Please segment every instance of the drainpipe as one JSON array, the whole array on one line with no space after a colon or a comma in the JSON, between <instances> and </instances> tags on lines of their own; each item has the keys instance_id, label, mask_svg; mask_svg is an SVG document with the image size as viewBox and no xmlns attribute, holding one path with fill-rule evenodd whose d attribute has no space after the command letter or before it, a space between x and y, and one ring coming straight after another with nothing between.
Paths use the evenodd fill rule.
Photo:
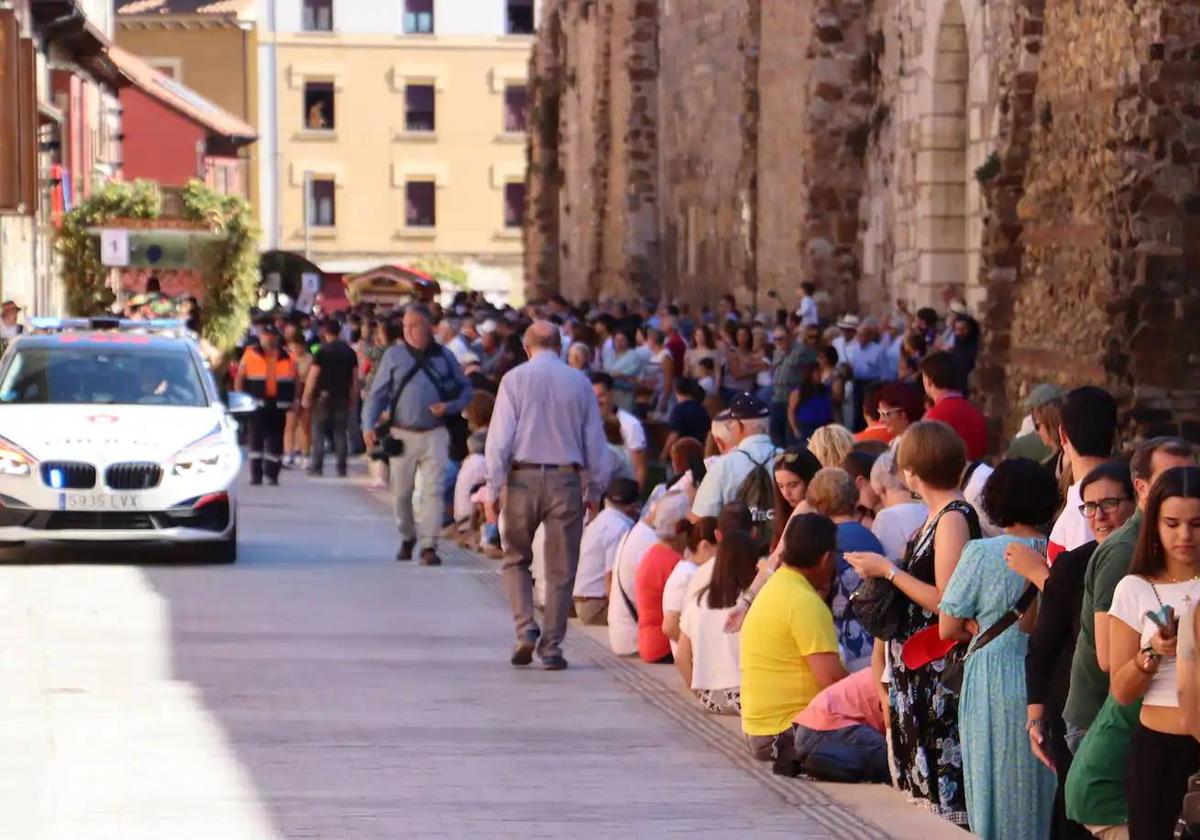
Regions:
<instances>
[{"instance_id":1,"label":"drainpipe","mask_svg":"<svg viewBox=\"0 0 1200 840\"><path fill-rule=\"evenodd\" d=\"M275 222L275 249L283 249L283 230L281 201L282 195L280 180L282 172L283 157L279 145L278 78L278 0L271 0L271 31L272 39L270 47L271 97L271 109L270 113L274 160L273 197ZM305 208L306 230L307 228L307 208Z\"/></svg>"}]
</instances>

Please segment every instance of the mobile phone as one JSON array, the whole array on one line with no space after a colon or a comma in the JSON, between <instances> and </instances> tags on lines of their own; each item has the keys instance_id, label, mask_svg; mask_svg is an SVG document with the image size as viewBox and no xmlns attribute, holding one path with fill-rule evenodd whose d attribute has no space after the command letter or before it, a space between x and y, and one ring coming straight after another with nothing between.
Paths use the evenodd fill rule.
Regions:
<instances>
[{"instance_id":1,"label":"mobile phone","mask_svg":"<svg viewBox=\"0 0 1200 840\"><path fill-rule=\"evenodd\" d=\"M1144 616L1154 623L1158 627L1164 638L1171 638L1177 633L1177 620L1175 616L1173 607L1169 605L1164 605L1159 611L1147 611Z\"/></svg>"}]
</instances>

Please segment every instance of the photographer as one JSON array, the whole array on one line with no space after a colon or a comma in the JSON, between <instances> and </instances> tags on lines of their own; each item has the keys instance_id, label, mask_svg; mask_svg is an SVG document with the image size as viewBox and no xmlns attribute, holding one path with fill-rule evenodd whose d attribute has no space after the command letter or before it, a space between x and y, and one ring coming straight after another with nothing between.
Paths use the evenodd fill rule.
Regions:
<instances>
[{"instance_id":1,"label":"photographer","mask_svg":"<svg viewBox=\"0 0 1200 840\"><path fill-rule=\"evenodd\" d=\"M422 565L441 565L436 546L443 519L443 486L448 460L449 434L446 427L447 418L458 415L472 399L472 388L452 353L434 342L430 314L425 306L413 303L406 309L403 319L403 341L385 352L363 409L363 435L368 449L374 449L383 434L382 446L389 459L396 521L402 542L396 560L410 561L419 541L419 558ZM413 493L419 494L419 507L414 516ZM377 428L385 414L389 417L386 428Z\"/></svg>"}]
</instances>

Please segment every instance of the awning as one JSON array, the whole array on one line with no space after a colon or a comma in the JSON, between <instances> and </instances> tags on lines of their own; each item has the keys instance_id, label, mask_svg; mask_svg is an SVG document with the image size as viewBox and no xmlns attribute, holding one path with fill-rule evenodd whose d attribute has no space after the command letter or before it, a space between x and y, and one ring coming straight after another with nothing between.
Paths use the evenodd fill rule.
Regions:
<instances>
[{"instance_id":1,"label":"awning","mask_svg":"<svg viewBox=\"0 0 1200 840\"><path fill-rule=\"evenodd\" d=\"M440 294L440 286L434 278L414 268L397 265L382 265L373 269L343 278L348 299L354 303L394 304L405 299L415 299L423 301L430 301Z\"/></svg>"}]
</instances>

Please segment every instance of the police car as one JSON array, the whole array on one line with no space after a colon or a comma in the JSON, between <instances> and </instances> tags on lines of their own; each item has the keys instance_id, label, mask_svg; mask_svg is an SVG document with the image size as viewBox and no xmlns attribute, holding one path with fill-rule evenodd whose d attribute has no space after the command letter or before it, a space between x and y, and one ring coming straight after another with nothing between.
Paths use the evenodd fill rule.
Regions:
<instances>
[{"instance_id":1,"label":"police car","mask_svg":"<svg viewBox=\"0 0 1200 840\"><path fill-rule=\"evenodd\" d=\"M235 483L242 464L233 415L253 410L253 401L232 393L224 404L196 344L177 321L131 321L96 319L33 319L31 333L15 338L0 361L0 544L158 542L196 544L206 561L234 563L237 551Z\"/></svg>"}]
</instances>

